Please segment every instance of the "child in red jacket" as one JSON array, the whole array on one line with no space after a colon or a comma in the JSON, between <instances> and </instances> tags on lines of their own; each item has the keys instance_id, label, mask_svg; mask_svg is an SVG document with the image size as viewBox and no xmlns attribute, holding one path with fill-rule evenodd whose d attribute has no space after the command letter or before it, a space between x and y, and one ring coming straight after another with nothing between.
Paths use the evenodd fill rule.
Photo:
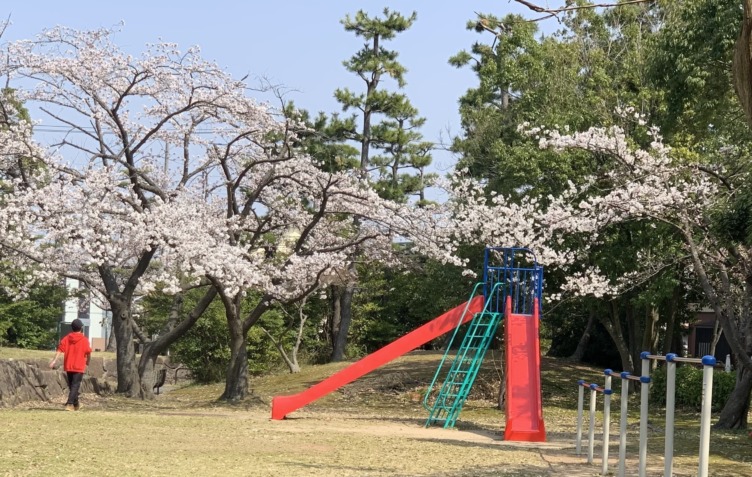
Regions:
<instances>
[{"instance_id":1,"label":"child in red jacket","mask_svg":"<svg viewBox=\"0 0 752 477\"><path fill-rule=\"evenodd\" d=\"M61 341L58 347L56 355L51 361L49 365L53 370L60 355L64 355L64 369L67 375L67 380L69 388L69 394L65 409L67 411L77 411L80 409L79 396L79 388L86 369L89 364L92 350L87 337L82 333L83 325L81 319L75 319L71 324L72 332L65 336Z\"/></svg>"}]
</instances>

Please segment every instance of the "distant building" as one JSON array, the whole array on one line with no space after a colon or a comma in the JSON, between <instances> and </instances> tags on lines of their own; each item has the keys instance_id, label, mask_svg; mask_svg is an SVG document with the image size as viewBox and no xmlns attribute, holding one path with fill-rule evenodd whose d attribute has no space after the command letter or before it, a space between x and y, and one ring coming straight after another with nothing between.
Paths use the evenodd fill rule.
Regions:
<instances>
[{"instance_id":1,"label":"distant building","mask_svg":"<svg viewBox=\"0 0 752 477\"><path fill-rule=\"evenodd\" d=\"M691 325L688 340L688 355L695 357L701 357L710 354L713 336L713 331L716 318L714 312L708 309L702 309L696 313L696 321ZM716 347L714 356L720 362L725 362L726 356L732 354L730 345L722 333Z\"/></svg>"},{"instance_id":2,"label":"distant building","mask_svg":"<svg viewBox=\"0 0 752 477\"><path fill-rule=\"evenodd\" d=\"M76 319L80 319L84 324L84 334L89 338L93 351L104 351L109 337L112 317L111 311L100 308L91 297L91 292L78 280L67 278L65 284L70 296L65 302L63 314L58 333L62 337L71 331L70 323Z\"/></svg>"}]
</instances>

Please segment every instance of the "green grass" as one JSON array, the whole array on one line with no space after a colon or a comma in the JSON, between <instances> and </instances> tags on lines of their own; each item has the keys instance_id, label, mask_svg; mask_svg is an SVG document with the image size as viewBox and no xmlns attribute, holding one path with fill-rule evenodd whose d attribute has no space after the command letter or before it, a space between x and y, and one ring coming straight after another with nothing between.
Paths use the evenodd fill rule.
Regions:
<instances>
[{"instance_id":1,"label":"green grass","mask_svg":"<svg viewBox=\"0 0 752 477\"><path fill-rule=\"evenodd\" d=\"M600 370L544 358L542 377L548 443L540 444L503 443L504 415L493 407L498 383L498 365L490 354L454 430L423 427L426 416L420 401L441 356L437 353L415 352L294 413L285 421L271 421L269 407L272 396L298 392L343 368L347 363L307 367L299 375L277 374L252 379L252 394L241 403L231 404L216 401L224 386L181 386L147 403L116 396L84 396L82 412L62 412L62 399L54 403L33 403L0 412L0 475L25 476L67 475L136 476L186 475L269 476L413 475L434 476L512 475L525 476L583 476L600 474L600 416L596 436L596 466L588 466L574 451L577 394L576 379L602 380ZM745 432L713 432L711 446L711 476L752 476L752 446ZM697 413L677 413L675 475L696 475L699 426ZM651 421L649 476L662 474L663 415L656 409ZM636 474L638 404L634 400L632 406L628 453L630 474ZM611 470L615 472L618 447L618 401L612 416Z\"/></svg>"}]
</instances>

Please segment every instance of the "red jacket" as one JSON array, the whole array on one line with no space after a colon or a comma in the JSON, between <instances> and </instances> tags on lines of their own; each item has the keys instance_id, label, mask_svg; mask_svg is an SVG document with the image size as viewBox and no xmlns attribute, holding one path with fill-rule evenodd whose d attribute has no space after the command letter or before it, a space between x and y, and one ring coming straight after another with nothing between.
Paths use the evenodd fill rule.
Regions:
<instances>
[{"instance_id":1,"label":"red jacket","mask_svg":"<svg viewBox=\"0 0 752 477\"><path fill-rule=\"evenodd\" d=\"M87 356L91 354L92 350L86 336L80 332L71 332L62 339L58 347L57 351L64 353L64 370L67 372L76 372L81 373L85 372L87 363Z\"/></svg>"}]
</instances>

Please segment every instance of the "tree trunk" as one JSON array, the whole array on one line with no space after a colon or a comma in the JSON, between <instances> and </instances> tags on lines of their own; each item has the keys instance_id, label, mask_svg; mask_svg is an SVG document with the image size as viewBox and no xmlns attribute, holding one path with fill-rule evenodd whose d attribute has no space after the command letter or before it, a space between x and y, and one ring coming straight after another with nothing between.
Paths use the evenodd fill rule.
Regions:
<instances>
[{"instance_id":1,"label":"tree trunk","mask_svg":"<svg viewBox=\"0 0 752 477\"><path fill-rule=\"evenodd\" d=\"M153 388L156 378L154 372L156 361L159 355L164 353L174 342L187 333L209 306L217 295L216 287L211 286L190 312L185 315L182 310L183 296L179 294L173 298L173 304L169 314L169 318L158 336L152 340L145 340L138 366L140 381L140 397L145 400L154 398Z\"/></svg>"},{"instance_id":2,"label":"tree trunk","mask_svg":"<svg viewBox=\"0 0 752 477\"><path fill-rule=\"evenodd\" d=\"M680 356L683 356L683 346L677 346L676 347L677 342L675 338L676 332L676 323L678 314L681 289L681 286L676 286L671 296L669 310L666 322L666 330L663 343L662 352L665 355L672 352ZM681 338L678 342L681 345Z\"/></svg>"},{"instance_id":3,"label":"tree trunk","mask_svg":"<svg viewBox=\"0 0 752 477\"><path fill-rule=\"evenodd\" d=\"M743 0L743 19L739 36L735 44L732 68L732 74L735 91L745 114L749 126L752 127L752 0ZM737 368L737 380L736 385L722 411L718 422L715 427L721 429L746 428L750 397L752 393L752 370L749 364L749 354L736 357L740 364ZM721 321L721 325L735 352L739 356L739 341L732 324L721 312L716 302L716 315ZM701 276L706 295L713 295L706 293L710 289L707 277ZM696 266L699 261L695 248L693 248L693 260ZM748 278L746 286L750 287ZM700 268L701 274L705 272Z\"/></svg>"},{"instance_id":4,"label":"tree trunk","mask_svg":"<svg viewBox=\"0 0 752 477\"><path fill-rule=\"evenodd\" d=\"M305 308L307 300L307 297L302 300L299 306L298 312L299 320L298 328L294 345L292 347L289 358L283 349L281 342L277 342L276 344L285 361L286 362L291 373L298 373L301 369L298 360L298 355L303 339L307 317L305 313Z\"/></svg>"},{"instance_id":5,"label":"tree trunk","mask_svg":"<svg viewBox=\"0 0 752 477\"><path fill-rule=\"evenodd\" d=\"M345 350L347 343L349 330L352 320L352 300L354 293L354 285L345 285L339 297L340 305L340 315L339 326L334 336L334 340L331 361L334 362L345 360Z\"/></svg>"},{"instance_id":6,"label":"tree trunk","mask_svg":"<svg viewBox=\"0 0 752 477\"><path fill-rule=\"evenodd\" d=\"M737 370L737 375L736 384L720 414L718 422L714 426L715 429L746 429L748 424L747 420L750 404L750 395L752 392L752 371L740 366Z\"/></svg>"},{"instance_id":7,"label":"tree trunk","mask_svg":"<svg viewBox=\"0 0 752 477\"><path fill-rule=\"evenodd\" d=\"M107 316L110 321L107 325L109 327L107 337L107 344L104 350L110 353L114 353L117 349L117 344L115 340L115 320L112 319L113 314L111 310L107 307L108 308L105 312L105 316Z\"/></svg>"},{"instance_id":8,"label":"tree trunk","mask_svg":"<svg viewBox=\"0 0 752 477\"><path fill-rule=\"evenodd\" d=\"M288 365L291 374L299 373L301 370L299 363L298 364L297 359L292 359Z\"/></svg>"},{"instance_id":9,"label":"tree trunk","mask_svg":"<svg viewBox=\"0 0 752 477\"><path fill-rule=\"evenodd\" d=\"M601 321L615 345L619 353L623 371L628 371L634 373L634 362L628 346L624 339L618 309L616 302L612 301L610 304L610 311L608 314L606 319L601 319Z\"/></svg>"},{"instance_id":10,"label":"tree trunk","mask_svg":"<svg viewBox=\"0 0 752 477\"><path fill-rule=\"evenodd\" d=\"M105 351L110 352L116 352L116 339L114 329L114 321L112 317L112 312L108 310L110 314L109 333L108 340Z\"/></svg>"},{"instance_id":11,"label":"tree trunk","mask_svg":"<svg viewBox=\"0 0 752 477\"><path fill-rule=\"evenodd\" d=\"M732 67L732 73L735 90L749 125L752 126L752 0L743 0L743 6L744 14L740 34L735 44Z\"/></svg>"},{"instance_id":12,"label":"tree trunk","mask_svg":"<svg viewBox=\"0 0 752 477\"><path fill-rule=\"evenodd\" d=\"M497 405L499 410L503 411L505 410L506 390L506 370L504 365L506 362L505 343L503 341L502 337L505 336L504 327L504 323L502 322L497 332L497 340L496 340L500 354L500 360L501 366L496 366L499 378L499 390L497 400Z\"/></svg>"},{"instance_id":13,"label":"tree trunk","mask_svg":"<svg viewBox=\"0 0 752 477\"><path fill-rule=\"evenodd\" d=\"M652 354L655 353L656 348L657 333L656 331L658 322L660 317L658 309L654 306L650 306L646 309L645 318L645 323L643 329L642 348L639 352L648 351Z\"/></svg>"},{"instance_id":14,"label":"tree trunk","mask_svg":"<svg viewBox=\"0 0 752 477\"><path fill-rule=\"evenodd\" d=\"M503 88L501 95L501 106L502 110L507 110L509 106L509 104L510 94L508 90L504 89Z\"/></svg>"},{"instance_id":15,"label":"tree trunk","mask_svg":"<svg viewBox=\"0 0 752 477\"><path fill-rule=\"evenodd\" d=\"M113 329L117 344L116 347L118 384L116 392L123 393L129 397L137 397L140 393L140 383L135 351L133 327L132 319L129 307L127 305L115 302L111 302L111 307L113 311Z\"/></svg>"},{"instance_id":16,"label":"tree trunk","mask_svg":"<svg viewBox=\"0 0 752 477\"><path fill-rule=\"evenodd\" d=\"M361 157L360 170L362 179L366 179L367 175L367 171L369 164L369 156L371 140L371 121L373 110L373 106L371 100L377 89L380 80L381 70L377 69L373 72L371 79L366 81L367 90L365 100L363 106L363 123L361 141ZM372 49L373 57L377 58L379 54L379 48L380 34L374 34L372 42Z\"/></svg>"},{"instance_id":17,"label":"tree trunk","mask_svg":"<svg viewBox=\"0 0 752 477\"><path fill-rule=\"evenodd\" d=\"M241 326L235 327L231 326L230 329L231 340L230 344L231 350L231 356L226 377L225 390L220 399L231 401L241 400L248 395L248 375L247 371L248 367L247 342L246 333L243 332Z\"/></svg>"},{"instance_id":18,"label":"tree trunk","mask_svg":"<svg viewBox=\"0 0 752 477\"><path fill-rule=\"evenodd\" d=\"M752 354L752 320L749 315L750 296L752 292L752 278L748 276L744 286L744 296L742 305L741 316L738 316L738 329L725 314L716 315L722 327L722 331L726 336L728 341L742 347L740 351L743 356L737 351L737 373L735 386L721 412L718 421L714 427L718 429L746 429L748 425L748 416L750 405L750 396L752 396L752 367L744 364ZM731 333L737 333L736 337ZM732 349L736 348L732 343Z\"/></svg>"},{"instance_id":19,"label":"tree trunk","mask_svg":"<svg viewBox=\"0 0 752 477\"><path fill-rule=\"evenodd\" d=\"M237 401L246 397L249 393L248 368L247 335L250 329L269 308L271 297L264 295L245 319L241 318L242 295L238 294L230 298L215 281L214 285L218 292L225 308L225 312L229 327L231 356L226 375L225 389L220 399L231 401Z\"/></svg>"},{"instance_id":20,"label":"tree trunk","mask_svg":"<svg viewBox=\"0 0 752 477\"><path fill-rule=\"evenodd\" d=\"M752 320L747 309L741 309L741 318L736 315L729 274L723 262L715 262L714 265L718 267L721 285L717 292L706 270L693 236L688 230L685 222L685 227L682 231L686 243L690 250L695 274L699 280L705 295L721 325L728 342L737 359L737 383L721 413L722 419L716 424L716 428L725 428L746 426L747 420L746 410L749 406L750 396L752 392L752 361L750 357L752 350ZM745 278L743 304L748 307L752 293L752 275ZM745 18L747 14L747 2L745 6Z\"/></svg>"},{"instance_id":21,"label":"tree trunk","mask_svg":"<svg viewBox=\"0 0 752 477\"><path fill-rule=\"evenodd\" d=\"M139 394L142 399L154 399L154 394L153 389L156 382L155 365L159 352L155 347L153 342L148 342L144 344L144 349L141 355L138 366L139 379L140 389Z\"/></svg>"},{"instance_id":22,"label":"tree trunk","mask_svg":"<svg viewBox=\"0 0 752 477\"><path fill-rule=\"evenodd\" d=\"M331 300L330 304L331 312L331 317L328 329L329 334L328 339L333 351L341 321L341 296L343 292L343 287L339 285L331 285Z\"/></svg>"},{"instance_id":23,"label":"tree trunk","mask_svg":"<svg viewBox=\"0 0 752 477\"><path fill-rule=\"evenodd\" d=\"M722 330L720 324L720 322L717 318L714 323L713 330L713 334L711 340L711 344L710 348L709 355L715 356L717 345L722 335Z\"/></svg>"},{"instance_id":24,"label":"tree trunk","mask_svg":"<svg viewBox=\"0 0 752 477\"><path fill-rule=\"evenodd\" d=\"M589 315L587 323L582 335L579 341L576 349L568 358L568 360L579 362L581 361L587 348L587 346L590 340L593 326L595 321L596 313L593 307L590 307Z\"/></svg>"},{"instance_id":25,"label":"tree trunk","mask_svg":"<svg viewBox=\"0 0 752 477\"><path fill-rule=\"evenodd\" d=\"M625 342L626 345L629 351L632 366L639 368L640 358L640 354L643 350L641 349L642 331L640 320L635 318L634 308L628 300L625 300L625 320L628 332L628 337ZM631 368L630 372L636 372L640 369ZM620 323L617 318L617 323Z\"/></svg>"},{"instance_id":26,"label":"tree trunk","mask_svg":"<svg viewBox=\"0 0 752 477\"><path fill-rule=\"evenodd\" d=\"M124 394L128 397L140 396L141 387L136 357L136 352L134 340L137 327L132 316L132 298L140 279L146 271L156 251L156 247L152 247L142 253L135 267L121 289L116 276L110 264L103 264L98 267L99 274L105 286L107 299L112 313L113 334L116 340L116 363L118 378L118 384L116 392Z\"/></svg>"},{"instance_id":27,"label":"tree trunk","mask_svg":"<svg viewBox=\"0 0 752 477\"><path fill-rule=\"evenodd\" d=\"M503 371L503 367L500 373L501 377L499 384L499 390L497 400L497 409L503 411L505 410L506 388L506 379L504 369Z\"/></svg>"},{"instance_id":28,"label":"tree trunk","mask_svg":"<svg viewBox=\"0 0 752 477\"><path fill-rule=\"evenodd\" d=\"M289 370L291 374L299 373L301 370L297 357L299 348L299 340L293 347L289 355L284 348L282 341L275 338L265 329L261 328L262 330L269 338L273 343ZM297 339L300 340L300 334Z\"/></svg>"}]
</instances>

